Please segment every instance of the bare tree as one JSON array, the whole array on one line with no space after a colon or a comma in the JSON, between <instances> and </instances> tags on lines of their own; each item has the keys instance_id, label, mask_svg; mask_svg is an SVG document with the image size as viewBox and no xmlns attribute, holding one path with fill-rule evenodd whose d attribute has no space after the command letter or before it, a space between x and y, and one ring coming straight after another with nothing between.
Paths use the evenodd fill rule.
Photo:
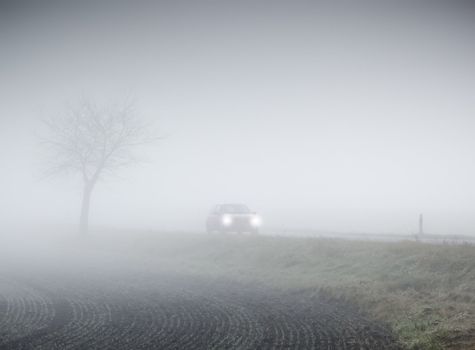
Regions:
<instances>
[{"instance_id":1,"label":"bare tree","mask_svg":"<svg viewBox=\"0 0 475 350\"><path fill-rule=\"evenodd\" d=\"M98 181L107 175L114 174L120 169L137 162L134 152L136 147L159 139L150 132L150 126L138 117L131 104L120 106L115 106L105 109L99 109L92 102L84 101L69 110L62 115L45 120L47 132L45 143L50 149L51 159L47 166L48 174L71 173L80 175L83 185L83 191L80 218L80 233L84 234L88 233L91 195Z\"/></svg>"}]
</instances>

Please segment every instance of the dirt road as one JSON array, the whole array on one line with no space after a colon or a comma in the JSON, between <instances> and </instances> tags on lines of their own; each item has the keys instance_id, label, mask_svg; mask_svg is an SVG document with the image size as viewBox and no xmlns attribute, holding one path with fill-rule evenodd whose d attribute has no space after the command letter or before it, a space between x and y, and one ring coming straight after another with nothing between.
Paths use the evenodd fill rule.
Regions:
<instances>
[{"instance_id":1,"label":"dirt road","mask_svg":"<svg viewBox=\"0 0 475 350\"><path fill-rule=\"evenodd\" d=\"M125 257L119 254L76 250L61 253L35 249L27 254L10 253L2 255L0 270L0 349L257 349L397 349L394 339L386 329L343 306L255 286L243 285L231 280L211 280L199 278L162 268L155 258Z\"/></svg>"}]
</instances>

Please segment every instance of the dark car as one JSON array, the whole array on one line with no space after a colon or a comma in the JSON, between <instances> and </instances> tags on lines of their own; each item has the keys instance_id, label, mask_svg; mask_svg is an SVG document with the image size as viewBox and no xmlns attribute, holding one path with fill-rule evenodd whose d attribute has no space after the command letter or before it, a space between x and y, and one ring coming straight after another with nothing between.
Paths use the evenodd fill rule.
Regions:
<instances>
[{"instance_id":1,"label":"dark car","mask_svg":"<svg viewBox=\"0 0 475 350\"><path fill-rule=\"evenodd\" d=\"M215 232L219 232L223 233L228 232L235 232L240 233L247 232L255 234L259 233L259 228L261 224L261 219L255 212L251 212L247 206L242 204L219 204L212 208L206 222L206 228L208 233Z\"/></svg>"}]
</instances>

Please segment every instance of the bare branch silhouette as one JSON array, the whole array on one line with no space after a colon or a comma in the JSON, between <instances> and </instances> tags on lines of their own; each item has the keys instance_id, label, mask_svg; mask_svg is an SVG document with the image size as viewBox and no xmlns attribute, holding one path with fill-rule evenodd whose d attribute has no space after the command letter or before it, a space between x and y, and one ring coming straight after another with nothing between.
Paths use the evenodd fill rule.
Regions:
<instances>
[{"instance_id":1,"label":"bare branch silhouette","mask_svg":"<svg viewBox=\"0 0 475 350\"><path fill-rule=\"evenodd\" d=\"M134 152L137 147L162 139L154 134L149 125L137 116L131 103L105 109L101 109L91 102L83 99L77 106L70 108L62 115L43 120L49 135L42 141L47 147L51 157L47 164L47 175L55 175L61 173L71 173L80 175L83 182L83 194L80 221L80 232L84 234L88 233L90 201L92 193L98 181L107 175L114 174L120 169L138 162Z\"/></svg>"}]
</instances>

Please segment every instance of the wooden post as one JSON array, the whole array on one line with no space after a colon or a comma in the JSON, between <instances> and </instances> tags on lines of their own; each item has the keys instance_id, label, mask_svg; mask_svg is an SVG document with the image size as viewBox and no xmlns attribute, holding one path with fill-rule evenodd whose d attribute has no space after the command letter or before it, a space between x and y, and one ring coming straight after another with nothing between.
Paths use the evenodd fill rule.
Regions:
<instances>
[{"instance_id":1,"label":"wooden post","mask_svg":"<svg viewBox=\"0 0 475 350\"><path fill-rule=\"evenodd\" d=\"M424 234L423 225L423 214L420 214L419 217L419 235L420 235Z\"/></svg>"}]
</instances>

